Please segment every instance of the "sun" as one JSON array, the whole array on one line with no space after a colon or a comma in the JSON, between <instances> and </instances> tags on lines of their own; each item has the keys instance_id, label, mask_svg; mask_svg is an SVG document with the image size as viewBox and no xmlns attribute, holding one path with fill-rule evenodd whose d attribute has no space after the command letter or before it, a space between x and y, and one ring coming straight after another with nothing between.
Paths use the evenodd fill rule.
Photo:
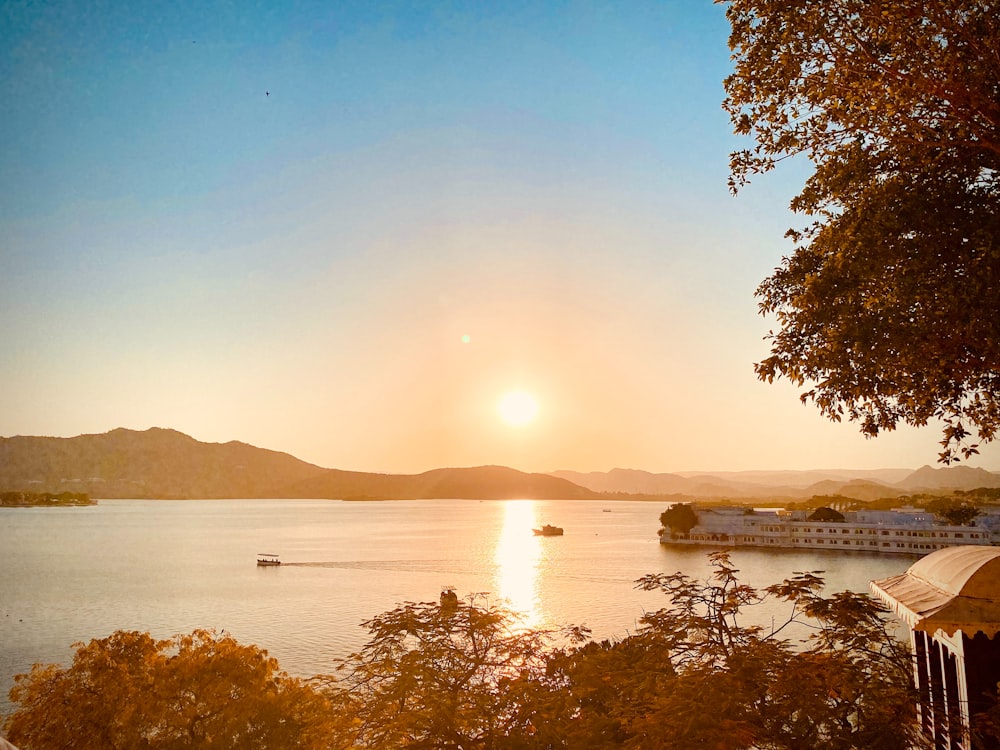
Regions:
<instances>
[{"instance_id":1,"label":"sun","mask_svg":"<svg viewBox=\"0 0 1000 750\"><path fill-rule=\"evenodd\" d=\"M497 406L497 412L503 421L512 426L523 426L533 421L538 413L538 403L534 396L527 392L518 390L508 392L502 396Z\"/></svg>"}]
</instances>

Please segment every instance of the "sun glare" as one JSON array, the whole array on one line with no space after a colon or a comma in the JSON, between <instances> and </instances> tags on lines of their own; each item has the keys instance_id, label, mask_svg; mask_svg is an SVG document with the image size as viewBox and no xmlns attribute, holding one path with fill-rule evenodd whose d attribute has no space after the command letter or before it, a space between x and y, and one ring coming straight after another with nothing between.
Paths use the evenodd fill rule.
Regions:
<instances>
[{"instance_id":1,"label":"sun glare","mask_svg":"<svg viewBox=\"0 0 1000 750\"><path fill-rule=\"evenodd\" d=\"M538 413L538 404L534 396L524 391L512 391L505 394L500 400L497 406L497 411L502 420L511 426L521 426L532 422Z\"/></svg>"},{"instance_id":2,"label":"sun glare","mask_svg":"<svg viewBox=\"0 0 1000 750\"><path fill-rule=\"evenodd\" d=\"M523 625L534 628L539 625L541 614L538 595L539 575L542 556L542 546L539 538L531 533L531 528L538 525L535 510L535 502L530 500L509 500L504 503L504 522L495 552L497 591L512 607L524 617Z\"/></svg>"}]
</instances>

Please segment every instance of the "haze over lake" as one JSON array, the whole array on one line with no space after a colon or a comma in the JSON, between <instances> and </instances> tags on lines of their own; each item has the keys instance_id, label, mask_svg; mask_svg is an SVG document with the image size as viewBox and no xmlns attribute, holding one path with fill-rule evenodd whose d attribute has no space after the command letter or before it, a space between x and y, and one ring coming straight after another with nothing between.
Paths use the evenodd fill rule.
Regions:
<instances>
[{"instance_id":1,"label":"haze over lake","mask_svg":"<svg viewBox=\"0 0 1000 750\"><path fill-rule=\"evenodd\" d=\"M701 577L707 570L706 550L660 546L656 533L665 502L529 500L499 501L442 500L367 502L304 500L226 500L182 501L104 500L94 507L5 509L0 512L0 549L4 549L6 570L0 584L0 691L5 699L15 673L27 671L33 662L69 662L72 642L103 637L118 629L136 629L164 637L202 627L224 629L239 640L267 648L286 670L301 677L330 671L334 662L367 640L360 623L405 601L435 601L443 585L454 585L461 596L483 591L525 613L527 625L539 627L579 624L591 627L595 638L622 637L635 630L642 613L664 605L663 595L633 590L633 580L648 573L684 571ZM868 580L904 571L914 559L856 554L737 550L732 556L748 583L766 585L803 570L825 570L830 590L867 591ZM565 537L535 538L530 529L545 522L565 527ZM285 564L276 570L256 567L258 552L278 553ZM785 610L777 608L755 614L763 624Z\"/></svg>"}]
</instances>

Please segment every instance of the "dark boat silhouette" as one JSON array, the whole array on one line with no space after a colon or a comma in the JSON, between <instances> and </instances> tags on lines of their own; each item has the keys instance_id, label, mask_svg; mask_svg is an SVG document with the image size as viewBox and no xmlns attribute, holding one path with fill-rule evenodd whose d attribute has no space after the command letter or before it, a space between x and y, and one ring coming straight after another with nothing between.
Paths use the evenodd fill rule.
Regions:
<instances>
[{"instance_id":1,"label":"dark boat silhouette","mask_svg":"<svg viewBox=\"0 0 1000 750\"><path fill-rule=\"evenodd\" d=\"M538 536L556 536L563 535L564 531L563 528L547 524L546 524L539 528L532 529L533 533Z\"/></svg>"}]
</instances>

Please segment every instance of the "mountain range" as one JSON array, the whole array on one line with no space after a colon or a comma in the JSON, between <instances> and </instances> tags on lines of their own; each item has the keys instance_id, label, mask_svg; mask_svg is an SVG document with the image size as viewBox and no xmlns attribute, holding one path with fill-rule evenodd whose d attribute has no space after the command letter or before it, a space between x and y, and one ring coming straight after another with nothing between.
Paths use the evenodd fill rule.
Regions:
<instances>
[{"instance_id":1,"label":"mountain range","mask_svg":"<svg viewBox=\"0 0 1000 750\"><path fill-rule=\"evenodd\" d=\"M137 431L120 428L107 433L66 438L26 436L0 438L0 490L24 490L38 492L85 492L93 498L284 498L395 499L454 498L487 499L534 498L595 499L601 494L549 474L530 474L499 466L437 469L414 475L377 474L322 468L289 455L234 441L223 444L201 442L175 430L159 428Z\"/></svg>"},{"instance_id":2,"label":"mountain range","mask_svg":"<svg viewBox=\"0 0 1000 750\"><path fill-rule=\"evenodd\" d=\"M412 475L368 473L318 467L287 454L233 441L224 444L201 442L176 430L157 428L140 431L118 428L107 433L64 438L29 436L0 437L0 491L84 492L95 498L283 498L388 499L464 498L473 499L595 499L626 495L644 498L790 499L824 495L841 495L863 500L1000 486L1000 473L964 466L935 469L927 465L919 469L651 473L630 469L583 473L571 471L528 473L501 466L442 468Z\"/></svg>"},{"instance_id":3,"label":"mountain range","mask_svg":"<svg viewBox=\"0 0 1000 750\"><path fill-rule=\"evenodd\" d=\"M817 495L840 495L861 500L870 500L921 493L936 493L985 487L1000 487L1000 473L964 466L934 469L928 465L918 469L771 471L692 473L654 473L630 469L614 469L608 472L591 472L557 471L552 474L598 492L620 492L657 496L678 495L706 498L805 498Z\"/></svg>"}]
</instances>

